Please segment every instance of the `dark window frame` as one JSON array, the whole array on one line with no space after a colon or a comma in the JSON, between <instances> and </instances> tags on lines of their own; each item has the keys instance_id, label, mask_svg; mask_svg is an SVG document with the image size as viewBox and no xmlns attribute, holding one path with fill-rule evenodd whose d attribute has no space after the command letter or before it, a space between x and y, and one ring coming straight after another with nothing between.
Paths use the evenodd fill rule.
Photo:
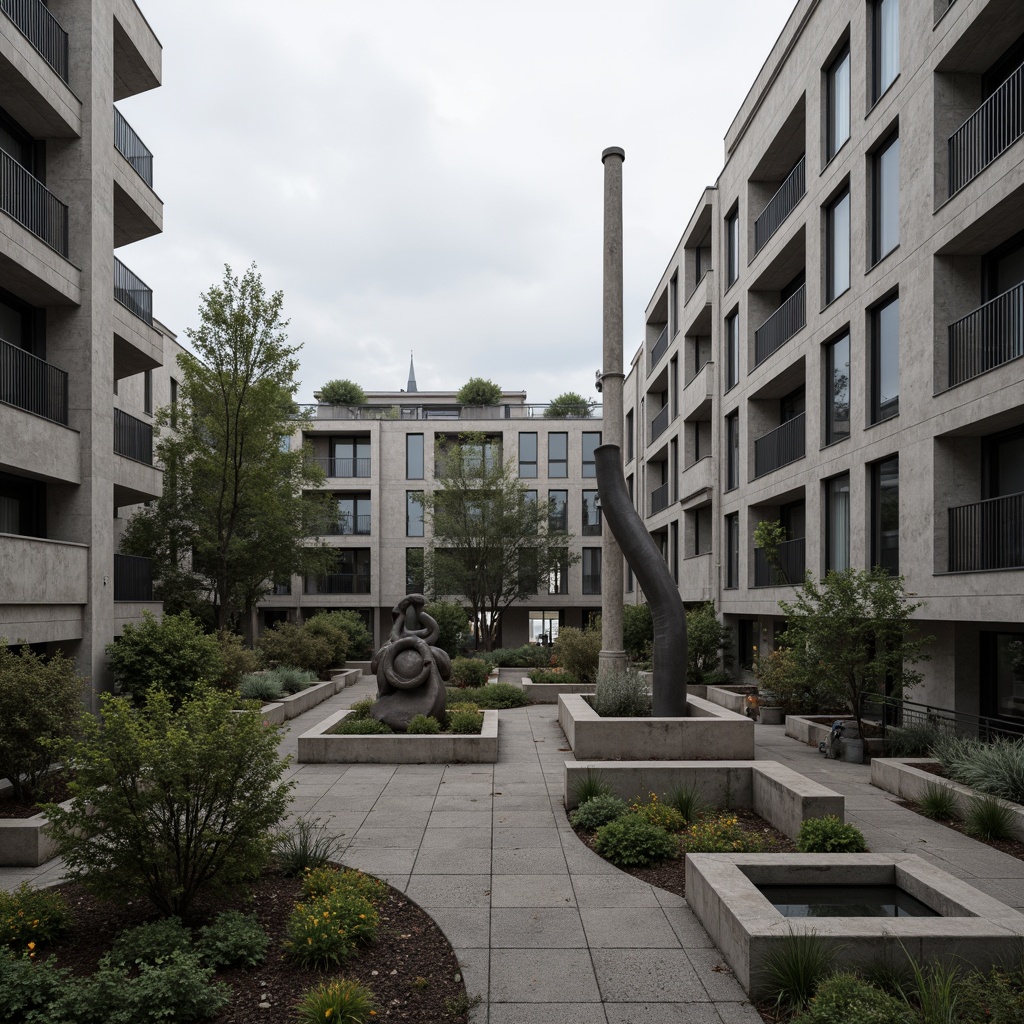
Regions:
<instances>
[{"instance_id":1,"label":"dark window frame","mask_svg":"<svg viewBox=\"0 0 1024 1024\"><path fill-rule=\"evenodd\" d=\"M739 487L740 479L739 454L739 410L737 409L726 415L726 493Z\"/></svg>"},{"instance_id":2,"label":"dark window frame","mask_svg":"<svg viewBox=\"0 0 1024 1024\"><path fill-rule=\"evenodd\" d=\"M900 246L900 212L899 179L900 136L897 129L887 135L871 154L872 209L871 214L872 233L871 250L873 267ZM883 225L883 160L896 146L895 165L895 181L891 183L895 205L895 239L888 248L883 249L882 229ZM886 189L886 197L890 193Z\"/></svg>"},{"instance_id":3,"label":"dark window frame","mask_svg":"<svg viewBox=\"0 0 1024 1024\"><path fill-rule=\"evenodd\" d=\"M825 350L824 363L825 378L823 387L825 442L825 447L847 439L851 436L851 414L850 345L850 333L848 328L822 346ZM835 346L845 342L846 349L846 403L847 407L846 422L846 433L836 434L833 429L834 425L835 391L834 387L835 375Z\"/></svg>"},{"instance_id":4,"label":"dark window frame","mask_svg":"<svg viewBox=\"0 0 1024 1024\"><path fill-rule=\"evenodd\" d=\"M739 218L739 205L737 201L725 218L726 244L726 289L730 287L739 279L740 265L740 241Z\"/></svg>"},{"instance_id":5,"label":"dark window frame","mask_svg":"<svg viewBox=\"0 0 1024 1024\"><path fill-rule=\"evenodd\" d=\"M538 432L519 432L518 442L519 470L518 474L520 478L534 479L538 478ZM532 460L528 457L530 453L529 446L532 437ZM524 459L524 441L527 447Z\"/></svg>"},{"instance_id":6,"label":"dark window frame","mask_svg":"<svg viewBox=\"0 0 1024 1024\"><path fill-rule=\"evenodd\" d=\"M850 45L848 39L825 69L826 86L825 90L826 100L826 118L825 149L826 163L832 160L850 139L852 126L852 65ZM836 144L837 108L837 96L835 86L838 71L845 62L846 68L846 136Z\"/></svg>"},{"instance_id":7,"label":"dark window frame","mask_svg":"<svg viewBox=\"0 0 1024 1024\"><path fill-rule=\"evenodd\" d=\"M421 480L425 479L425 441L423 433L406 433L406 480ZM417 475L411 467L411 454L415 457L416 453L411 450L411 445L415 445L417 438L419 443L419 450L418 454L419 466L419 472Z\"/></svg>"},{"instance_id":8,"label":"dark window frame","mask_svg":"<svg viewBox=\"0 0 1024 1024\"><path fill-rule=\"evenodd\" d=\"M899 513L899 452L870 465L871 476L871 567L882 566L893 576L899 575L899 556L900 552L899 535L900 518ZM895 462L895 478L896 501L895 564L887 566L883 542L883 510L882 506L883 496L882 492L883 470Z\"/></svg>"},{"instance_id":9,"label":"dark window frame","mask_svg":"<svg viewBox=\"0 0 1024 1024\"><path fill-rule=\"evenodd\" d=\"M548 432L548 469L547 474L549 478L563 479L568 477L568 432ZM551 452L555 438L562 438L563 454L559 457Z\"/></svg>"},{"instance_id":10,"label":"dark window frame","mask_svg":"<svg viewBox=\"0 0 1024 1024\"><path fill-rule=\"evenodd\" d=\"M870 403L869 412L871 426L899 416L899 399L900 395L899 380L899 293L890 295L870 309ZM895 396L890 396L886 404L887 408L883 408L881 389L882 384L883 342L889 340L882 337L882 315L894 305L896 306L896 327L891 344L895 345L896 353L897 387Z\"/></svg>"},{"instance_id":11,"label":"dark window frame","mask_svg":"<svg viewBox=\"0 0 1024 1024\"><path fill-rule=\"evenodd\" d=\"M825 285L825 305L830 304L850 289L852 277L852 242L851 195L848 183L825 207L826 264ZM837 245L836 230L836 215L840 205L845 201L846 214L846 237L845 286L839 289L836 281Z\"/></svg>"}]
</instances>

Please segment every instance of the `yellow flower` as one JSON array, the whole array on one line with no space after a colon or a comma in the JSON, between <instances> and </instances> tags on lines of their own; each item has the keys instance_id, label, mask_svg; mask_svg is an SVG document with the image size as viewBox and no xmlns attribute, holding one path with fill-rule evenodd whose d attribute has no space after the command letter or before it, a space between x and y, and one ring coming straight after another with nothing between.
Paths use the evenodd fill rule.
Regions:
<instances>
[{"instance_id":1,"label":"yellow flower","mask_svg":"<svg viewBox=\"0 0 1024 1024\"><path fill-rule=\"evenodd\" d=\"M332 1008L327 1008L324 1015L326 1019L330 1017L332 1013Z\"/></svg>"},{"instance_id":2,"label":"yellow flower","mask_svg":"<svg viewBox=\"0 0 1024 1024\"><path fill-rule=\"evenodd\" d=\"M36 944L33 942L31 940L28 944L28 949L30 950L34 950Z\"/></svg>"}]
</instances>

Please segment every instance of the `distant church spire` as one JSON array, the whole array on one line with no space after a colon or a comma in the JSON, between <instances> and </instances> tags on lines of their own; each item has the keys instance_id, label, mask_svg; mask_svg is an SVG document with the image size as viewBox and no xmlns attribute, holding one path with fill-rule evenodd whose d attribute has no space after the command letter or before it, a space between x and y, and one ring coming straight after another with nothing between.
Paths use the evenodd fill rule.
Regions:
<instances>
[{"instance_id":1,"label":"distant church spire","mask_svg":"<svg viewBox=\"0 0 1024 1024\"><path fill-rule=\"evenodd\" d=\"M411 350L410 355L410 359L409 376L406 391L409 393L413 393L418 391L414 368L413 361L413 354Z\"/></svg>"}]
</instances>

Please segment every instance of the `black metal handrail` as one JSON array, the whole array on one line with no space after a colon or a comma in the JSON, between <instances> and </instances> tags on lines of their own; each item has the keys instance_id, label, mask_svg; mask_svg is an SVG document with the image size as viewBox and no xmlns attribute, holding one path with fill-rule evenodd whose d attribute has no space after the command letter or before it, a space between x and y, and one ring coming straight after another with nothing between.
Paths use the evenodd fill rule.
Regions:
<instances>
[{"instance_id":1,"label":"black metal handrail","mask_svg":"<svg viewBox=\"0 0 1024 1024\"><path fill-rule=\"evenodd\" d=\"M667 403L657 414L651 424L649 443L653 443L667 428L669 424L669 413L670 409Z\"/></svg>"},{"instance_id":2,"label":"black metal handrail","mask_svg":"<svg viewBox=\"0 0 1024 1024\"><path fill-rule=\"evenodd\" d=\"M343 458L321 457L314 460L326 473L329 478L368 478L371 474L371 458L355 458L347 457Z\"/></svg>"},{"instance_id":3,"label":"black metal handrail","mask_svg":"<svg viewBox=\"0 0 1024 1024\"><path fill-rule=\"evenodd\" d=\"M860 695L860 719L876 722L881 728L883 740L887 727L933 727L940 732L976 738L986 742L1002 739L1024 738L1024 721L1018 722L992 716L974 715L936 706L863 691Z\"/></svg>"},{"instance_id":4,"label":"black metal handrail","mask_svg":"<svg viewBox=\"0 0 1024 1024\"><path fill-rule=\"evenodd\" d=\"M948 139L949 195L953 195L970 182L1024 134L1024 64L1007 78L999 87Z\"/></svg>"},{"instance_id":5,"label":"black metal handrail","mask_svg":"<svg viewBox=\"0 0 1024 1024\"><path fill-rule=\"evenodd\" d=\"M369 535L371 531L371 515L359 515L345 517L329 525L327 533L331 535Z\"/></svg>"},{"instance_id":6,"label":"black metal handrail","mask_svg":"<svg viewBox=\"0 0 1024 1024\"><path fill-rule=\"evenodd\" d=\"M68 35L41 0L0 0L0 11L4 12L64 83L68 83L69 52Z\"/></svg>"},{"instance_id":7,"label":"black metal handrail","mask_svg":"<svg viewBox=\"0 0 1024 1024\"><path fill-rule=\"evenodd\" d=\"M116 149L129 163L151 189L153 186L153 155L117 108L114 106L114 144Z\"/></svg>"},{"instance_id":8,"label":"black metal handrail","mask_svg":"<svg viewBox=\"0 0 1024 1024\"><path fill-rule=\"evenodd\" d=\"M785 465L805 457L805 413L800 413L754 441L755 466L754 476L757 478Z\"/></svg>"},{"instance_id":9,"label":"black metal handrail","mask_svg":"<svg viewBox=\"0 0 1024 1024\"><path fill-rule=\"evenodd\" d=\"M153 429L151 424L138 419L120 409L114 408L114 453L150 465L153 461Z\"/></svg>"},{"instance_id":10,"label":"black metal handrail","mask_svg":"<svg viewBox=\"0 0 1024 1024\"><path fill-rule=\"evenodd\" d=\"M115 553L113 557L114 563L114 585L113 600L118 601L133 601L140 602L153 600L152 562L149 558Z\"/></svg>"},{"instance_id":11,"label":"black metal handrail","mask_svg":"<svg viewBox=\"0 0 1024 1024\"><path fill-rule=\"evenodd\" d=\"M65 425L68 425L68 374L26 351L0 340L0 401L26 411Z\"/></svg>"},{"instance_id":12,"label":"black metal handrail","mask_svg":"<svg viewBox=\"0 0 1024 1024\"><path fill-rule=\"evenodd\" d=\"M755 241L754 250L756 254L768 241L792 212L806 192L805 171L806 158L802 156L765 208L755 221L754 227Z\"/></svg>"},{"instance_id":13,"label":"black metal handrail","mask_svg":"<svg viewBox=\"0 0 1024 1024\"><path fill-rule=\"evenodd\" d=\"M754 587L781 585L797 585L803 582L805 574L805 538L797 538L778 544L778 564L773 566L768 563L765 553L761 548L754 548Z\"/></svg>"},{"instance_id":14,"label":"black metal handrail","mask_svg":"<svg viewBox=\"0 0 1024 1024\"><path fill-rule=\"evenodd\" d=\"M948 326L948 340L949 386L952 387L1005 363L1024 355L1024 285L1019 285L998 296Z\"/></svg>"},{"instance_id":15,"label":"black metal handrail","mask_svg":"<svg viewBox=\"0 0 1024 1024\"><path fill-rule=\"evenodd\" d=\"M1024 492L985 500L948 509L948 572L977 571L1024 567Z\"/></svg>"},{"instance_id":16,"label":"black metal handrail","mask_svg":"<svg viewBox=\"0 0 1024 1024\"><path fill-rule=\"evenodd\" d=\"M0 150L0 208L28 230L65 258L68 258L68 207L53 195L42 183L5 151Z\"/></svg>"},{"instance_id":17,"label":"black metal handrail","mask_svg":"<svg viewBox=\"0 0 1024 1024\"><path fill-rule=\"evenodd\" d=\"M371 575L367 573L334 573L312 579L306 578L304 590L306 594L370 594Z\"/></svg>"},{"instance_id":18,"label":"black metal handrail","mask_svg":"<svg viewBox=\"0 0 1024 1024\"><path fill-rule=\"evenodd\" d=\"M755 366L759 364L783 345L806 324L805 300L806 296L806 285L802 285L775 310L755 332Z\"/></svg>"},{"instance_id":19,"label":"black metal handrail","mask_svg":"<svg viewBox=\"0 0 1024 1024\"><path fill-rule=\"evenodd\" d=\"M649 515L653 515L661 511L667 507L669 503L669 481L654 489L650 494L650 508Z\"/></svg>"},{"instance_id":20,"label":"black metal handrail","mask_svg":"<svg viewBox=\"0 0 1024 1024\"><path fill-rule=\"evenodd\" d=\"M153 322L152 305L152 290L116 257L114 257L114 299L126 308L134 315L151 326Z\"/></svg>"},{"instance_id":21,"label":"black metal handrail","mask_svg":"<svg viewBox=\"0 0 1024 1024\"><path fill-rule=\"evenodd\" d=\"M668 334L668 324L666 323L651 350L649 363L648 374L652 373L658 363L667 350L669 341Z\"/></svg>"},{"instance_id":22,"label":"black metal handrail","mask_svg":"<svg viewBox=\"0 0 1024 1024\"><path fill-rule=\"evenodd\" d=\"M601 594L601 574L584 574L582 580L582 593L586 595L597 595Z\"/></svg>"}]
</instances>

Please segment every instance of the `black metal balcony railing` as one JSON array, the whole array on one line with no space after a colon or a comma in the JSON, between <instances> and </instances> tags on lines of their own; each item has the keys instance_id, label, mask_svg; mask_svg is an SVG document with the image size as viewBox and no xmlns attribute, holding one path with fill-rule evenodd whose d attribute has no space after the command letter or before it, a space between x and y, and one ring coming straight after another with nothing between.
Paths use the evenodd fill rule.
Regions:
<instances>
[{"instance_id":1,"label":"black metal balcony railing","mask_svg":"<svg viewBox=\"0 0 1024 1024\"><path fill-rule=\"evenodd\" d=\"M114 554L114 601L135 601L140 602L153 600L152 565L150 558L118 554Z\"/></svg>"},{"instance_id":2,"label":"black metal balcony railing","mask_svg":"<svg viewBox=\"0 0 1024 1024\"><path fill-rule=\"evenodd\" d=\"M949 545L948 572L976 571L1024 567L1024 492L951 508L948 511L948 539Z\"/></svg>"},{"instance_id":3,"label":"black metal balcony railing","mask_svg":"<svg viewBox=\"0 0 1024 1024\"><path fill-rule=\"evenodd\" d=\"M953 195L977 176L1024 134L1024 65L1022 65L966 120L948 140L949 182L949 196Z\"/></svg>"},{"instance_id":4,"label":"black metal balcony railing","mask_svg":"<svg viewBox=\"0 0 1024 1024\"><path fill-rule=\"evenodd\" d=\"M805 457L805 413L800 413L778 427L756 439L754 443L755 463L755 478L759 477L790 463Z\"/></svg>"},{"instance_id":5,"label":"black metal balcony railing","mask_svg":"<svg viewBox=\"0 0 1024 1024\"><path fill-rule=\"evenodd\" d=\"M650 431L650 438L649 443L653 443L667 428L669 424L669 406L667 403L657 414L651 424Z\"/></svg>"},{"instance_id":6,"label":"black metal balcony railing","mask_svg":"<svg viewBox=\"0 0 1024 1024\"><path fill-rule=\"evenodd\" d=\"M68 34L59 24L41 0L0 0L0 11L4 12L63 82L68 83Z\"/></svg>"},{"instance_id":7,"label":"black metal balcony railing","mask_svg":"<svg viewBox=\"0 0 1024 1024\"><path fill-rule=\"evenodd\" d=\"M330 478L370 478L371 458L366 458L319 458L315 460Z\"/></svg>"},{"instance_id":8,"label":"black metal balcony railing","mask_svg":"<svg viewBox=\"0 0 1024 1024\"><path fill-rule=\"evenodd\" d=\"M134 315L151 326L153 322L152 305L152 290L115 256L114 261L114 299L126 308Z\"/></svg>"},{"instance_id":9,"label":"black metal balcony railing","mask_svg":"<svg viewBox=\"0 0 1024 1024\"><path fill-rule=\"evenodd\" d=\"M805 172L805 157L801 158L756 220L754 225L755 243L754 248L755 254L765 245L792 212L806 191Z\"/></svg>"},{"instance_id":10,"label":"black metal balcony railing","mask_svg":"<svg viewBox=\"0 0 1024 1024\"><path fill-rule=\"evenodd\" d=\"M778 566L769 565L763 549L754 548L754 587L780 585L797 585L803 582L805 574L805 538L797 538L778 544Z\"/></svg>"},{"instance_id":11,"label":"black metal balcony railing","mask_svg":"<svg viewBox=\"0 0 1024 1024\"><path fill-rule=\"evenodd\" d=\"M286 583L274 583L272 592L273 596L291 596L291 582Z\"/></svg>"},{"instance_id":12,"label":"black metal balcony railing","mask_svg":"<svg viewBox=\"0 0 1024 1024\"><path fill-rule=\"evenodd\" d=\"M332 535L369 535L371 531L371 515L359 515L343 517L329 526L328 533Z\"/></svg>"},{"instance_id":13,"label":"black metal balcony railing","mask_svg":"<svg viewBox=\"0 0 1024 1024\"><path fill-rule=\"evenodd\" d=\"M68 374L26 351L0 340L0 401L62 424L68 425Z\"/></svg>"},{"instance_id":14,"label":"black metal balcony railing","mask_svg":"<svg viewBox=\"0 0 1024 1024\"><path fill-rule=\"evenodd\" d=\"M668 323L663 328L651 351L648 372L649 375L654 369L667 350L669 341L668 334Z\"/></svg>"},{"instance_id":15,"label":"black metal balcony railing","mask_svg":"<svg viewBox=\"0 0 1024 1024\"><path fill-rule=\"evenodd\" d=\"M949 326L949 386L952 387L1005 363L1024 355L1024 285L1018 285L986 303Z\"/></svg>"},{"instance_id":16,"label":"black metal balcony railing","mask_svg":"<svg viewBox=\"0 0 1024 1024\"><path fill-rule=\"evenodd\" d=\"M371 576L367 573L335 573L313 579L307 578L304 589L306 594L369 594Z\"/></svg>"},{"instance_id":17,"label":"black metal balcony railing","mask_svg":"<svg viewBox=\"0 0 1024 1024\"><path fill-rule=\"evenodd\" d=\"M806 311L805 307L806 285L801 285L799 289L783 302L775 312L771 314L755 332L755 366L759 364L783 345L806 324Z\"/></svg>"},{"instance_id":18,"label":"black metal balcony railing","mask_svg":"<svg viewBox=\"0 0 1024 1024\"><path fill-rule=\"evenodd\" d=\"M153 158L152 154L116 107L114 107L114 144L116 149L131 165L149 187L153 188Z\"/></svg>"},{"instance_id":19,"label":"black metal balcony railing","mask_svg":"<svg viewBox=\"0 0 1024 1024\"><path fill-rule=\"evenodd\" d=\"M152 425L115 408L114 413L114 453L151 466L153 461L153 430Z\"/></svg>"},{"instance_id":20,"label":"black metal balcony railing","mask_svg":"<svg viewBox=\"0 0 1024 1024\"><path fill-rule=\"evenodd\" d=\"M35 177L5 151L0 150L0 208L29 231L65 258L68 258L68 207L59 200Z\"/></svg>"},{"instance_id":21,"label":"black metal balcony railing","mask_svg":"<svg viewBox=\"0 0 1024 1024\"><path fill-rule=\"evenodd\" d=\"M669 503L669 483L666 482L654 490L650 493L650 508L649 515L654 515L667 507Z\"/></svg>"}]
</instances>

